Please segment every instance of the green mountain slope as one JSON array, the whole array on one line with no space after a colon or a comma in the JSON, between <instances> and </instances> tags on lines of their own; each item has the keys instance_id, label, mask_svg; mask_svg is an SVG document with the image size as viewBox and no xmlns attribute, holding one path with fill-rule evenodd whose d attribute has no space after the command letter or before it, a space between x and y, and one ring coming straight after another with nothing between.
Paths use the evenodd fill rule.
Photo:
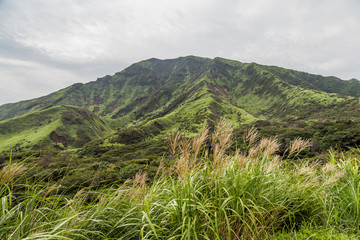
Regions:
<instances>
[{"instance_id":1,"label":"green mountain slope","mask_svg":"<svg viewBox=\"0 0 360 240\"><path fill-rule=\"evenodd\" d=\"M90 118L101 117L94 120L95 124L91 125L81 122L87 120L79 112L68 118L68 122L78 118L77 130L65 126L69 131L66 143L58 142L64 147L77 147L83 145L76 141L91 140L110 132L109 128L122 129L160 125L163 136L175 129L192 134L197 132L202 125L211 125L222 116L228 119L234 126L247 125L263 120L273 122L316 121L346 119L358 120L360 115L359 93L360 85L358 80L344 81L334 77L324 77L272 66L265 66L253 63L245 63L219 58L212 59L191 56L167 60L151 59L139 62L112 76L107 76L86 84L75 84L69 87L40 98L0 106L0 120L15 119L1 122L2 150L16 146L42 146L51 144L43 139L55 130L67 124L62 115L64 111L53 107L66 105L80 107L93 113ZM44 123L48 117L43 117L36 133L30 116L43 116L56 109L59 113L55 119ZM20 129L7 127L10 122L22 122ZM103 129L97 132L98 124Z\"/></svg>"},{"instance_id":2,"label":"green mountain slope","mask_svg":"<svg viewBox=\"0 0 360 240\"><path fill-rule=\"evenodd\" d=\"M174 159L168 150L166 139L169 133L179 130L187 136L194 136L203 126L208 125L211 132L216 121L224 116L234 127L234 146L240 149L244 144L241 137L245 126L255 125L260 131L261 136L276 136L283 146L288 146L292 139L299 137L312 140L311 150L306 153L308 157L314 157L332 147L344 149L360 145L360 84L358 80L344 81L334 77L324 77L273 66L265 66L254 63L245 63L219 58L211 59L191 56L167 60L151 59L139 62L112 76L106 76L95 81L84 84L75 84L69 87L40 98L0 106L0 154L0 163L5 162L9 151L15 150L15 158L23 159L33 153L30 163L37 166L29 175L50 174L52 180L63 179L63 186L86 186L123 181L134 176L140 170L146 172L153 178L161 161ZM54 151L55 147L67 151ZM72 147L78 150L69 151Z\"/></svg>"},{"instance_id":3,"label":"green mountain slope","mask_svg":"<svg viewBox=\"0 0 360 240\"><path fill-rule=\"evenodd\" d=\"M12 104L2 105L0 111L0 119L6 119L24 114L30 112L62 104L69 105L73 105L86 108L100 116L111 119L123 118L125 115L128 122L148 112L152 111L172 98L177 97L172 95L173 91L202 72L203 65L208 61L200 58L190 57L167 61L163 61L152 59L135 64L131 66L123 71L112 76L107 76L94 82L86 84L76 84L44 97ZM136 107L139 111L134 111ZM129 115L130 111L134 113Z\"/></svg>"},{"instance_id":4,"label":"green mountain slope","mask_svg":"<svg viewBox=\"0 0 360 240\"><path fill-rule=\"evenodd\" d=\"M357 97L360 93L360 84L358 80L345 81L332 77L324 77L275 67L258 65L253 63L249 64L219 58L211 59L190 56L169 60L151 59L134 64L123 71L111 76L106 76L96 81L85 84L76 84L43 97L17 103L0 106L0 120L7 119L58 105L71 105L85 108L93 112L115 127L119 127L135 122L143 122L160 117L164 117L185 104L205 96L205 104L218 103L220 104L212 104L214 112L221 113L221 109L214 109L218 107L234 108L243 113L247 113L252 118L285 120L289 118L310 118L341 117L338 111L355 116L359 115ZM333 109L337 116L328 110Z\"/></svg>"},{"instance_id":5,"label":"green mountain slope","mask_svg":"<svg viewBox=\"0 0 360 240\"><path fill-rule=\"evenodd\" d=\"M320 75L316 75L298 71L286 69L274 66L266 66L258 65L259 67L271 72L279 79L283 79L289 83L295 85L300 86L304 88L322 91L330 93L336 93L344 95L356 97L360 97L360 81L356 79L353 79L346 81L340 79L332 76L328 77L324 77Z\"/></svg>"},{"instance_id":6,"label":"green mountain slope","mask_svg":"<svg viewBox=\"0 0 360 240\"><path fill-rule=\"evenodd\" d=\"M284 79L279 77L271 71L266 69L267 67L256 64L243 64L236 62L223 59L216 59L218 62L212 73L212 79L215 79L214 86L223 86L228 99L236 106L244 109L258 118L278 120L302 119L340 118L346 116L359 116L359 109L358 111L359 102L358 98L353 97L346 95L341 95L327 92L300 85L307 85L307 81L293 82L291 78Z\"/></svg>"},{"instance_id":7,"label":"green mountain slope","mask_svg":"<svg viewBox=\"0 0 360 240\"><path fill-rule=\"evenodd\" d=\"M26 150L50 147L56 147L60 149L70 147L80 147L92 140L109 135L113 131L108 127L106 126L102 120L92 113L84 109L71 106L57 106L48 109L31 113L20 117L16 117L8 120L0 121L0 151L19 150Z\"/></svg>"}]
</instances>

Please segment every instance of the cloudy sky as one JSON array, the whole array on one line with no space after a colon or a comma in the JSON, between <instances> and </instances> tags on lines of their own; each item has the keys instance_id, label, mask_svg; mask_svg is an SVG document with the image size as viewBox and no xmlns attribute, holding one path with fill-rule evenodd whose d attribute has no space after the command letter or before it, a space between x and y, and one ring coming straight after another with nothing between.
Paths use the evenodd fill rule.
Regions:
<instances>
[{"instance_id":1,"label":"cloudy sky","mask_svg":"<svg viewBox=\"0 0 360 240\"><path fill-rule=\"evenodd\" d=\"M112 75L135 62L153 57L165 59L189 55L203 56L212 58L218 56L245 62L255 62L268 65L275 65L328 76L333 75L343 79L360 78L360 0L181 0L104 0L0 0L0 104L42 96L77 82L88 82L108 74Z\"/></svg>"}]
</instances>

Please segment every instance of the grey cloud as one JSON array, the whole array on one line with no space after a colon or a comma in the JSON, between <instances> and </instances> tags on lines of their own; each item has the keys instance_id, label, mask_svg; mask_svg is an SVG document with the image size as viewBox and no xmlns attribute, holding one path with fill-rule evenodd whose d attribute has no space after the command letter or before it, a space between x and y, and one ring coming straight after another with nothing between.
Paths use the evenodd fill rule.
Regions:
<instances>
[{"instance_id":1,"label":"grey cloud","mask_svg":"<svg viewBox=\"0 0 360 240\"><path fill-rule=\"evenodd\" d=\"M39 96L45 94L72 83L91 81L99 77L117 72L134 62L153 57L168 58L189 55L212 57L220 56L246 62L254 62L285 67L325 75L333 75L347 79L354 77L360 79L359 62L357 52L360 47L360 2L356 0L311 1L307 0L226 0L186 0L182 1L166 0L146 1L120 0L116 1L74 0L24 0L20 1L2 0L0 4L0 57L4 60L0 66L0 103ZM18 91L12 96L5 97L10 91L3 86L9 86L10 81ZM41 90L26 91L22 90L37 85ZM30 68L23 67L30 63ZM6 59L10 60L5 67Z\"/></svg>"}]
</instances>

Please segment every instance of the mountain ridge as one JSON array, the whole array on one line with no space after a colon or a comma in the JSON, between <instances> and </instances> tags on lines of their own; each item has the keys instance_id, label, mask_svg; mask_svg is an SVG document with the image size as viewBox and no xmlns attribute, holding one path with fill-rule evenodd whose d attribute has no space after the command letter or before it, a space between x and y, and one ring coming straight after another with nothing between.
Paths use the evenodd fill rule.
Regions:
<instances>
[{"instance_id":1,"label":"mountain ridge","mask_svg":"<svg viewBox=\"0 0 360 240\"><path fill-rule=\"evenodd\" d=\"M96 139L110 135L113 131L98 117L85 109L72 106L64 106L63 105L49 108L44 110L32 112L25 115L5 120L0 122L0 151L7 151L11 149L15 151L24 151L52 147L59 149L82 147L86 143Z\"/></svg>"},{"instance_id":2,"label":"mountain ridge","mask_svg":"<svg viewBox=\"0 0 360 240\"><path fill-rule=\"evenodd\" d=\"M94 114L109 128L120 130L133 127L139 127L155 123L162 126L164 133L177 129L190 134L194 134L204 125L212 126L219 118L224 117L236 127L243 125L250 125L261 120L276 122L289 122L314 120L318 121L342 119L360 119L360 105L358 96L360 92L360 83L357 79L347 82L334 77L325 77L272 66L267 66L254 63L243 63L218 57L213 59L191 56L173 59L163 60L153 58L135 63L112 76L108 75L88 83L78 83L45 96L38 98L0 106L0 125L5 120L21 117L58 106L74 106Z\"/></svg>"},{"instance_id":3,"label":"mountain ridge","mask_svg":"<svg viewBox=\"0 0 360 240\"><path fill-rule=\"evenodd\" d=\"M331 147L344 150L360 145L360 105L356 90L359 83L356 79L346 84L335 78L318 76L277 67L260 65L255 63L244 63L221 58L210 59L192 56L168 60L150 59L135 63L112 76L108 75L86 84L75 84L64 89L39 98L12 104L0 106L0 118L5 120L0 121L0 164L7 162L9 152L13 149L13 158L21 161L26 159L27 164L32 170L27 174L35 179L45 177L52 181L61 180L61 185L73 189L117 182L122 182L133 177L140 171L148 174L150 180L154 178L161 163L168 164L176 158L169 152L167 138L172 134L180 132L186 138L196 136L203 127L208 127L210 135L214 130L216 123L223 118L232 125L234 132L232 150L246 151L246 145L242 138L247 127L255 126L259 132L259 137L277 138L277 142L285 147L279 149L279 155L286 155L286 149L293 139L311 139L311 148L302 156L316 161ZM205 145L210 146L210 138ZM188 140L182 138L184 145Z\"/></svg>"},{"instance_id":4,"label":"mountain ridge","mask_svg":"<svg viewBox=\"0 0 360 240\"><path fill-rule=\"evenodd\" d=\"M111 76L108 75L88 83L77 83L48 95L38 98L0 106L0 120L8 119L29 112L61 104L73 105L86 108L100 116L109 115L117 109L118 115L122 113L117 106L125 103L118 101L123 97L128 97L123 93L112 96L114 93L109 89L119 90L123 87L121 79L128 78L136 82L132 85L136 87L141 76L133 77L139 74L149 74L141 77L147 77L147 82L141 80L140 84L148 85L151 89L148 93L153 94L162 82L157 79L178 79L182 77L186 81L186 75L189 71L195 78L206 71L205 67L216 67L216 64L220 64L224 63L231 67L236 68L250 66L250 68L258 67L267 71L288 83L292 85L303 87L309 89L350 96L358 97L360 94L360 83L357 79L350 82L333 77L325 77L272 66L267 66L254 63L241 63L236 61L219 58L212 59L190 56L167 60L161 60L153 58L136 63ZM105 109L100 109L99 106L104 104L104 97L94 94L95 91L103 93L113 97L112 101L108 101ZM338 85L329 87L325 84L327 88L319 84L320 80L310 83L309 77L315 79L319 78L328 82L335 83ZM141 102L140 98L132 100L137 100ZM339 84L344 87L338 88ZM116 116L110 116L114 119ZM73 97L74 93L77 97ZM248 73L251 73L251 68Z\"/></svg>"}]
</instances>

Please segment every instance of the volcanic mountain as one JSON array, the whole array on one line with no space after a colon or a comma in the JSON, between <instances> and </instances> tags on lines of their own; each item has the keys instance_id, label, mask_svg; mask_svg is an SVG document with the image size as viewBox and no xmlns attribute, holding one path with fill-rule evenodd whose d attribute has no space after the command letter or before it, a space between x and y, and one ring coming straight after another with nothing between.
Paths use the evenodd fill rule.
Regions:
<instances>
[{"instance_id":1,"label":"volcanic mountain","mask_svg":"<svg viewBox=\"0 0 360 240\"><path fill-rule=\"evenodd\" d=\"M22 144L28 146L41 144L80 147L85 143L98 137L103 137L115 130L125 129L133 127L159 126L159 130L167 132L174 128L190 133L195 133L206 123L210 125L223 116L235 126L254 124L259 121L283 122L306 121L324 121L344 119L358 120L360 116L360 82L355 79L345 81L335 77L325 77L273 66L266 66L253 63L246 63L220 58L211 59L189 56L168 60L150 59L136 63L112 76L106 76L85 84L78 83L61 90L39 98L0 106L0 127L2 150L13 148ZM72 127L68 127L69 121L76 122L76 130ZM80 138L87 141L79 141Z\"/></svg>"}]
</instances>

